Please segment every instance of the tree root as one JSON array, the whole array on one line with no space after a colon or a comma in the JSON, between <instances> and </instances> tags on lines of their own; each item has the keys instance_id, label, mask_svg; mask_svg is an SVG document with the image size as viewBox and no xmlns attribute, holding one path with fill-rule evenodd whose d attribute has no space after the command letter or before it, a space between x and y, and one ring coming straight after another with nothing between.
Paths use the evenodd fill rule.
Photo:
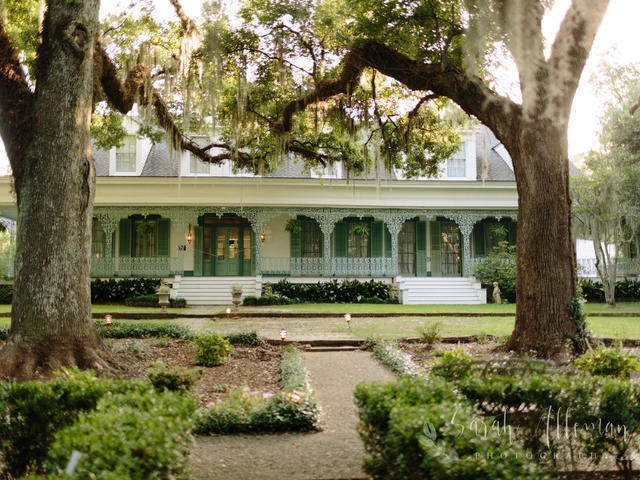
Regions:
<instances>
[{"instance_id":1,"label":"tree root","mask_svg":"<svg viewBox=\"0 0 640 480\"><path fill-rule=\"evenodd\" d=\"M0 378L14 379L20 381L51 378L54 372L62 367L77 367L84 370L90 369L95 371L99 376L112 376L117 374L121 369L116 363L100 338L60 339L55 338L29 339L19 335L10 335L5 345L0 350Z\"/></svg>"}]
</instances>

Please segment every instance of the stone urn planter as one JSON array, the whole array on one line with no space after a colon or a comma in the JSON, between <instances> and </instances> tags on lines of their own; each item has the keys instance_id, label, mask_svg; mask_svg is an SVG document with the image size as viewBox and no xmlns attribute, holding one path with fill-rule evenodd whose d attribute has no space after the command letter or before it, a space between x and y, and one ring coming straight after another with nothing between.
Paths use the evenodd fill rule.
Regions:
<instances>
[{"instance_id":1,"label":"stone urn planter","mask_svg":"<svg viewBox=\"0 0 640 480\"><path fill-rule=\"evenodd\" d=\"M234 306L234 311L238 313L238 308L242 301L242 292L243 290L242 285L235 284L231 286L232 302Z\"/></svg>"},{"instance_id":2,"label":"stone urn planter","mask_svg":"<svg viewBox=\"0 0 640 480\"><path fill-rule=\"evenodd\" d=\"M159 300L158 302L163 312L166 312L167 307L170 305L169 297L170 295L170 287L164 284L158 289L157 293Z\"/></svg>"}]
</instances>

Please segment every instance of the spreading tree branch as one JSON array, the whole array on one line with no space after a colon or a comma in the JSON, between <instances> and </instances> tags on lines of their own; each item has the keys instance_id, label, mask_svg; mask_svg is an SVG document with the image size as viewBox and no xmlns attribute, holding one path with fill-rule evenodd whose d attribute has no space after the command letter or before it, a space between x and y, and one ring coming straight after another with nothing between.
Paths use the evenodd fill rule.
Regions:
<instances>
[{"instance_id":1,"label":"spreading tree branch","mask_svg":"<svg viewBox=\"0 0 640 480\"><path fill-rule=\"evenodd\" d=\"M291 131L295 114L306 109L309 105L342 95L350 95L358 86L364 69L368 67L395 79L412 90L430 92L435 95L450 98L469 114L474 116L487 125L492 125L498 138L507 146L516 144L512 134L517 131L521 116L521 107L509 99L498 94L486 86L480 78L465 71L450 66L444 69L438 64L424 63L410 58L394 49L374 40L364 40L353 45L343 59L341 73L336 79L317 82L316 88L305 95L288 103L284 108L280 118L273 126L275 134L285 134Z\"/></svg>"},{"instance_id":2,"label":"spreading tree branch","mask_svg":"<svg viewBox=\"0 0 640 480\"><path fill-rule=\"evenodd\" d=\"M554 83L559 86L553 97L554 103L564 109L564 113L568 117L573 99L580 79L580 73L583 69L600 25L610 0L573 0L563 20L553 45L549 62L552 69L550 73L556 80Z\"/></svg>"},{"instance_id":3,"label":"spreading tree branch","mask_svg":"<svg viewBox=\"0 0 640 480\"><path fill-rule=\"evenodd\" d=\"M31 132L31 112L34 96L29 86L26 75L1 19L0 20L0 135L4 142L13 173L18 176L21 169L20 162L23 157L22 148L30 142L24 140Z\"/></svg>"},{"instance_id":4,"label":"spreading tree branch","mask_svg":"<svg viewBox=\"0 0 640 480\"><path fill-rule=\"evenodd\" d=\"M96 42L94 57L96 62L95 73L109 101L113 107L123 114L127 114L131 109L136 101L142 106L151 105L161 126L168 134L176 148L190 152L205 162L218 164L227 159L217 155L213 156L206 151L211 147L205 149L199 146L180 131L161 96L152 86L149 67L143 64L136 65L129 73L123 84L118 77L116 67L103 48L100 43Z\"/></svg>"}]
</instances>

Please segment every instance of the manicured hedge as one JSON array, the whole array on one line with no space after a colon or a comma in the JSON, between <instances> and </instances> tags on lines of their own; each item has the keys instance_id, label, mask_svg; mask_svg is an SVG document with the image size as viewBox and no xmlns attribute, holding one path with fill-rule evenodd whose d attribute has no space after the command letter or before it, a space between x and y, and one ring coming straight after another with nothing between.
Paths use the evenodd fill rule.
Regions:
<instances>
[{"instance_id":1,"label":"manicured hedge","mask_svg":"<svg viewBox=\"0 0 640 480\"><path fill-rule=\"evenodd\" d=\"M282 391L277 393L267 392L251 392L246 388L231 393L225 401L212 404L198 412L196 433L204 435L250 432L255 433L296 432L318 430L320 422L320 412L314 395L309 384L308 373L302 362L299 350L294 347L288 347L283 354L281 362Z\"/></svg>"},{"instance_id":2,"label":"manicured hedge","mask_svg":"<svg viewBox=\"0 0 640 480\"><path fill-rule=\"evenodd\" d=\"M92 303L121 303L131 297L155 294L161 282L161 279L149 278L129 278L115 279L111 278L106 280L96 279L91 282L91 299Z\"/></svg>"},{"instance_id":3,"label":"manicured hedge","mask_svg":"<svg viewBox=\"0 0 640 480\"><path fill-rule=\"evenodd\" d=\"M509 442L509 438L494 429L479 433L467 427L482 423L482 418L472 405L457 394L452 383L439 378L403 377L394 382L360 383L354 391L361 421L359 429L366 453L363 465L365 472L375 479L460 479L464 478L492 480L505 479L547 479L547 475L531 460L521 446Z\"/></svg>"},{"instance_id":4,"label":"manicured hedge","mask_svg":"<svg viewBox=\"0 0 640 480\"><path fill-rule=\"evenodd\" d=\"M115 322L110 326L104 325L104 322L96 321L95 324L99 334L103 338L148 338L167 337L177 339L193 339L196 334L187 328L177 325L173 325L146 323L129 323Z\"/></svg>"},{"instance_id":5,"label":"manicured hedge","mask_svg":"<svg viewBox=\"0 0 640 480\"><path fill-rule=\"evenodd\" d=\"M546 478L545 472L563 470L589 470L599 468L605 457L627 475L632 467L631 460L640 447L640 385L625 378L573 374L572 370L560 370L543 362L505 359L491 362L446 362L440 364L437 377L403 377L396 382L360 384L355 393L361 419L360 432L367 454L364 465L365 471L375 479L417 478L532 479ZM459 369L461 365L465 366L466 375L444 375L443 370Z\"/></svg>"},{"instance_id":6,"label":"manicured hedge","mask_svg":"<svg viewBox=\"0 0 640 480\"><path fill-rule=\"evenodd\" d=\"M292 300L287 297L280 295L263 295L260 297L250 296L244 297L243 302L243 306L256 306L279 305L284 305L293 304Z\"/></svg>"},{"instance_id":7,"label":"manicured hedge","mask_svg":"<svg viewBox=\"0 0 640 480\"><path fill-rule=\"evenodd\" d=\"M390 286L386 283L373 281L363 282L356 280L340 282L333 280L329 282L319 282L315 284L305 284L291 283L286 280L282 280L273 285L273 293L289 298L296 303L309 302L322 303L397 303L397 299L389 299Z\"/></svg>"},{"instance_id":8,"label":"manicured hedge","mask_svg":"<svg viewBox=\"0 0 640 480\"><path fill-rule=\"evenodd\" d=\"M194 412L197 405L194 398L173 392L157 392L150 390L117 395L107 394L98 403L96 409L81 414L75 423L58 432L46 458L45 469L59 478L64 475L64 471L72 452L79 451L82 455L72 478L83 479L99 477L130 479L165 479L186 478L189 450L193 442Z\"/></svg>"},{"instance_id":9,"label":"manicured hedge","mask_svg":"<svg viewBox=\"0 0 640 480\"><path fill-rule=\"evenodd\" d=\"M143 383L119 380L109 380L98 378L87 372L80 373L72 371L67 378L61 378L48 382L0 382L0 453L7 472L16 478L29 471L39 471L41 466L58 431L76 422L80 414L95 409L100 399L108 393L115 394L138 392L149 390L151 386Z\"/></svg>"},{"instance_id":10,"label":"manicured hedge","mask_svg":"<svg viewBox=\"0 0 640 480\"><path fill-rule=\"evenodd\" d=\"M616 301L640 301L640 280L625 279L616 282L615 295ZM580 281L580 285L583 295L588 301L601 302L605 301L603 286L601 282L588 279L584 279Z\"/></svg>"},{"instance_id":11,"label":"manicured hedge","mask_svg":"<svg viewBox=\"0 0 640 480\"><path fill-rule=\"evenodd\" d=\"M124 304L128 306L147 307L159 307L159 298L157 294L151 294L147 295L133 296L125 299ZM186 299L182 298L169 298L169 308L184 308L187 304Z\"/></svg>"}]
</instances>

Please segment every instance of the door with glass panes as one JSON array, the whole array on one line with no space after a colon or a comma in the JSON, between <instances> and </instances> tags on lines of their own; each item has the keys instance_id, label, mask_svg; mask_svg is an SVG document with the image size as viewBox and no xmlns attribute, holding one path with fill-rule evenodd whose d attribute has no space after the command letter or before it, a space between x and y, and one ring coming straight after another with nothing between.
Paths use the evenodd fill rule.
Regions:
<instances>
[{"instance_id":1,"label":"door with glass panes","mask_svg":"<svg viewBox=\"0 0 640 480\"><path fill-rule=\"evenodd\" d=\"M251 242L252 238L250 226L238 225L227 226L227 225L206 224L203 228L203 262L202 267L204 276L228 276L251 275Z\"/></svg>"}]
</instances>

